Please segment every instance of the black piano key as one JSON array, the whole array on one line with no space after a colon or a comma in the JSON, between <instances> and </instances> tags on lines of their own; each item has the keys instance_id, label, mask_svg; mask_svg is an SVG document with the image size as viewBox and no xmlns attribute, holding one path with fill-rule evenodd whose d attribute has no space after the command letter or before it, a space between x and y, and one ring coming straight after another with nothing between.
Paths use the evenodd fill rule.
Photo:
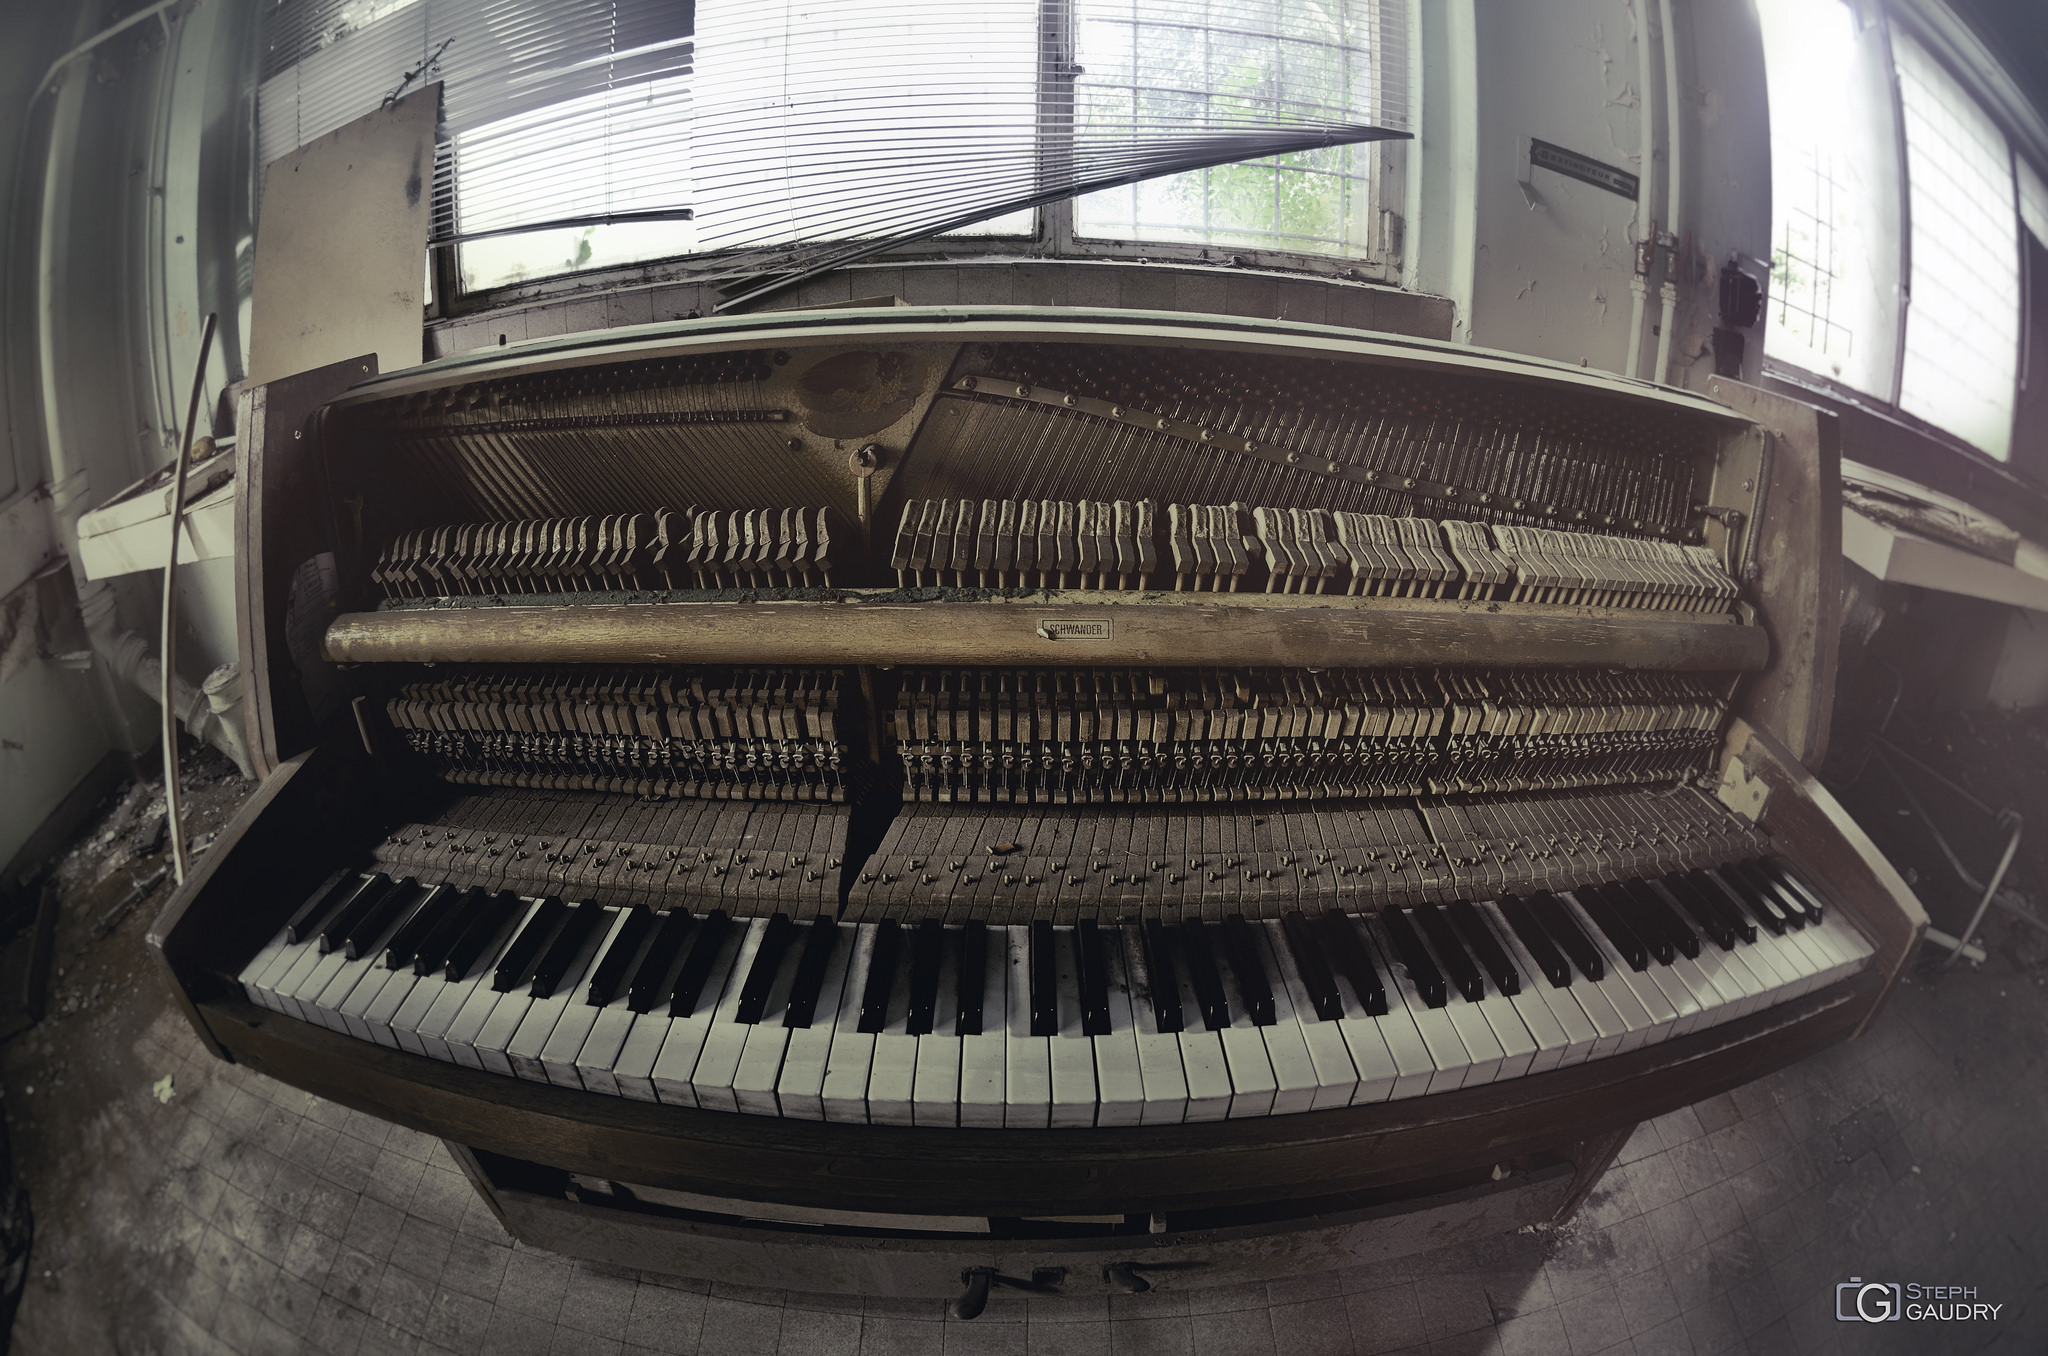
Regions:
<instances>
[{"instance_id":1,"label":"black piano key","mask_svg":"<svg viewBox=\"0 0 2048 1356\"><path fill-rule=\"evenodd\" d=\"M592 973L586 992L586 1002L592 1006L604 1006L615 1000L625 989L629 971L648 936L655 929L655 917L649 910L629 906L627 916Z\"/></svg>"},{"instance_id":2,"label":"black piano key","mask_svg":"<svg viewBox=\"0 0 2048 1356\"><path fill-rule=\"evenodd\" d=\"M569 907L560 897L550 896L543 900L501 958L494 972L492 988L504 993L529 981L550 943L569 916Z\"/></svg>"},{"instance_id":3,"label":"black piano key","mask_svg":"<svg viewBox=\"0 0 2048 1356\"><path fill-rule=\"evenodd\" d=\"M1528 897L1527 904L1543 930L1588 979L1598 981L1605 977L1605 960L1601 953L1584 934L1576 919L1559 899L1548 892L1538 892Z\"/></svg>"},{"instance_id":4,"label":"black piano key","mask_svg":"<svg viewBox=\"0 0 2048 1356\"><path fill-rule=\"evenodd\" d=\"M1207 929L1199 919L1188 919L1176 929L1189 978L1207 1029L1215 1031L1229 1028L1232 1018Z\"/></svg>"},{"instance_id":5,"label":"black piano key","mask_svg":"<svg viewBox=\"0 0 2048 1356\"><path fill-rule=\"evenodd\" d=\"M1756 926L1753 920L1717 886L1699 871L1693 870L1670 877L1669 882L1677 889L1682 889L1684 898L1720 918L1738 940L1753 944L1757 938Z\"/></svg>"},{"instance_id":6,"label":"black piano key","mask_svg":"<svg viewBox=\"0 0 2048 1356\"><path fill-rule=\"evenodd\" d=\"M628 1008L635 1013L648 1013L668 999L685 939L696 922L687 909L675 908L662 915L654 936L627 984Z\"/></svg>"},{"instance_id":7,"label":"black piano key","mask_svg":"<svg viewBox=\"0 0 2048 1356\"><path fill-rule=\"evenodd\" d=\"M572 908L536 964L531 978L530 993L533 998L549 998L559 989L565 976L575 969L577 962L602 939L594 935L609 918L605 907L595 901L583 901Z\"/></svg>"},{"instance_id":8,"label":"black piano key","mask_svg":"<svg viewBox=\"0 0 2048 1356\"><path fill-rule=\"evenodd\" d=\"M1448 916L1441 906L1421 905L1412 910L1455 987L1468 1001L1477 1002L1484 999L1486 992L1484 977L1455 932Z\"/></svg>"},{"instance_id":9,"label":"black piano key","mask_svg":"<svg viewBox=\"0 0 2048 1356\"><path fill-rule=\"evenodd\" d=\"M1571 967L1524 900L1513 896L1502 896L1496 903L1507 922L1544 975L1554 988L1569 988L1572 981Z\"/></svg>"},{"instance_id":10,"label":"black piano key","mask_svg":"<svg viewBox=\"0 0 2048 1356\"><path fill-rule=\"evenodd\" d=\"M1156 919L1147 919L1142 928L1151 1002L1157 1029L1161 1034L1178 1034L1184 1030L1184 1019L1179 996L1179 984L1169 936L1165 925Z\"/></svg>"},{"instance_id":11,"label":"black piano key","mask_svg":"<svg viewBox=\"0 0 2048 1356\"><path fill-rule=\"evenodd\" d=\"M402 925L393 932L385 944L384 961L386 968L396 970L412 963L422 941L456 904L461 893L447 884L425 888L415 907Z\"/></svg>"},{"instance_id":12,"label":"black piano key","mask_svg":"<svg viewBox=\"0 0 2048 1356\"><path fill-rule=\"evenodd\" d=\"M938 919L926 919L919 922L912 934L910 953L909 1006L906 1033L915 1036L930 1035L935 1027L944 936L943 925Z\"/></svg>"},{"instance_id":13,"label":"black piano key","mask_svg":"<svg viewBox=\"0 0 2048 1356\"><path fill-rule=\"evenodd\" d=\"M1247 1013L1255 1026L1272 1026L1276 1019L1276 1010L1269 977L1264 969L1260 945L1251 925L1242 914L1233 914L1226 919L1221 929L1225 955Z\"/></svg>"},{"instance_id":14,"label":"black piano key","mask_svg":"<svg viewBox=\"0 0 2048 1356\"><path fill-rule=\"evenodd\" d=\"M1053 925L1048 920L1034 920L1028 928L1028 987L1030 1034L1036 1037L1052 1036L1058 1034L1057 962Z\"/></svg>"},{"instance_id":15,"label":"black piano key","mask_svg":"<svg viewBox=\"0 0 2048 1356\"><path fill-rule=\"evenodd\" d=\"M414 974L422 977L433 973L447 964L453 950L479 919L494 911L492 897L480 887L472 887L458 893L427 929L411 962Z\"/></svg>"},{"instance_id":16,"label":"black piano key","mask_svg":"<svg viewBox=\"0 0 2048 1356\"><path fill-rule=\"evenodd\" d=\"M1603 883L1590 889L1605 906L1610 917L1618 922L1643 948L1646 955L1660 965L1670 965L1678 952L1673 939L1663 930L1660 920L1641 914L1626 893L1615 883ZM1582 900L1587 892L1577 891Z\"/></svg>"},{"instance_id":17,"label":"black piano key","mask_svg":"<svg viewBox=\"0 0 2048 1356\"><path fill-rule=\"evenodd\" d=\"M1608 900L1595 889L1580 889L1572 892L1587 916L1629 967L1639 972L1646 970L1651 959L1649 950L1625 920L1617 916Z\"/></svg>"},{"instance_id":18,"label":"black piano key","mask_svg":"<svg viewBox=\"0 0 2048 1356\"><path fill-rule=\"evenodd\" d=\"M873 1034L881 1032L886 1025L888 1002L894 986L900 947L900 930L894 919L884 919L875 925L872 952L863 992L857 1030L862 1033Z\"/></svg>"},{"instance_id":19,"label":"black piano key","mask_svg":"<svg viewBox=\"0 0 2048 1356\"><path fill-rule=\"evenodd\" d=\"M831 915L816 916L804 937L804 944L793 980L783 1025L789 1029L806 1029L812 1026L826 971L838 939L838 927Z\"/></svg>"},{"instance_id":20,"label":"black piano key","mask_svg":"<svg viewBox=\"0 0 2048 1356\"><path fill-rule=\"evenodd\" d=\"M360 881L329 917L319 933L318 950L325 955L344 946L348 937L361 921L397 887L397 881L380 873Z\"/></svg>"},{"instance_id":21,"label":"black piano key","mask_svg":"<svg viewBox=\"0 0 2048 1356\"><path fill-rule=\"evenodd\" d=\"M1819 921L1817 913L1810 916L1804 904L1793 891L1781 884L1755 862L1744 862L1723 870L1725 875L1731 870L1751 889L1772 902L1794 927L1802 928Z\"/></svg>"},{"instance_id":22,"label":"black piano key","mask_svg":"<svg viewBox=\"0 0 2048 1356\"><path fill-rule=\"evenodd\" d=\"M1448 1001L1448 988L1444 977L1428 954L1404 910L1397 908L1385 908L1378 913L1399 961L1406 969L1425 1005L1432 1008L1445 1007Z\"/></svg>"},{"instance_id":23,"label":"black piano key","mask_svg":"<svg viewBox=\"0 0 2048 1356\"><path fill-rule=\"evenodd\" d=\"M1095 921L1084 919L1077 923L1074 935L1077 979L1084 1034L1089 1037L1110 1035L1107 963L1103 937Z\"/></svg>"},{"instance_id":24,"label":"black piano key","mask_svg":"<svg viewBox=\"0 0 2048 1356\"><path fill-rule=\"evenodd\" d=\"M703 918L695 933L687 956L678 972L669 1003L669 1015L675 1019L692 1016L702 1001L709 977L731 926L731 918L723 910L714 910Z\"/></svg>"},{"instance_id":25,"label":"black piano key","mask_svg":"<svg viewBox=\"0 0 2048 1356\"><path fill-rule=\"evenodd\" d=\"M1750 918L1774 936L1784 935L1788 925L1782 913L1768 900L1758 897L1738 879L1718 871L1707 871L1702 873L1707 881L1737 902Z\"/></svg>"},{"instance_id":26,"label":"black piano key","mask_svg":"<svg viewBox=\"0 0 2048 1356\"><path fill-rule=\"evenodd\" d=\"M771 989L789 945L795 936L796 927L787 914L778 912L769 918L742 986L735 1017L742 1024L759 1024L764 1014Z\"/></svg>"},{"instance_id":27,"label":"black piano key","mask_svg":"<svg viewBox=\"0 0 2048 1356\"><path fill-rule=\"evenodd\" d=\"M1811 922L1819 923L1825 916L1825 904L1818 892L1784 861L1777 858L1763 858L1756 863L1757 868L1772 876L1783 885L1797 894L1807 911Z\"/></svg>"},{"instance_id":28,"label":"black piano key","mask_svg":"<svg viewBox=\"0 0 2048 1356\"><path fill-rule=\"evenodd\" d=\"M1446 906L1452 924L1478 963L1492 978L1497 988L1503 995L1512 996L1521 993L1522 981L1519 972L1476 907L1468 901L1459 901Z\"/></svg>"},{"instance_id":29,"label":"black piano key","mask_svg":"<svg viewBox=\"0 0 2048 1356\"><path fill-rule=\"evenodd\" d=\"M1281 933L1317 1016L1323 1020L1340 1020L1344 1015L1342 998L1326 956L1305 916L1299 910L1286 912L1281 921Z\"/></svg>"},{"instance_id":30,"label":"black piano key","mask_svg":"<svg viewBox=\"0 0 2048 1356\"><path fill-rule=\"evenodd\" d=\"M359 919L343 940L343 950L348 959L355 960L377 954L425 895L417 880L411 877L404 877Z\"/></svg>"},{"instance_id":31,"label":"black piano key","mask_svg":"<svg viewBox=\"0 0 2048 1356\"><path fill-rule=\"evenodd\" d=\"M484 958L494 952L505 933L517 925L525 910L525 902L512 892L502 891L490 897L448 952L444 969L445 977L452 982L459 982L469 977Z\"/></svg>"},{"instance_id":32,"label":"black piano key","mask_svg":"<svg viewBox=\"0 0 2048 1356\"><path fill-rule=\"evenodd\" d=\"M329 916L341 905L360 878L359 873L351 867L334 873L303 902L286 923L286 941L296 944L317 933L323 928Z\"/></svg>"},{"instance_id":33,"label":"black piano key","mask_svg":"<svg viewBox=\"0 0 2048 1356\"><path fill-rule=\"evenodd\" d=\"M1700 935L1677 910L1671 907L1649 882L1640 880L1617 881L1616 889L1636 907L1631 919L1648 919L1662 931L1679 953L1690 959L1696 959L1700 953Z\"/></svg>"},{"instance_id":34,"label":"black piano key","mask_svg":"<svg viewBox=\"0 0 2048 1356\"><path fill-rule=\"evenodd\" d=\"M1677 876L1667 876L1657 884L1676 904L1680 912L1689 919L1709 938L1724 951L1734 950L1736 932L1724 914L1701 903L1687 882Z\"/></svg>"},{"instance_id":35,"label":"black piano key","mask_svg":"<svg viewBox=\"0 0 2048 1356\"><path fill-rule=\"evenodd\" d=\"M1383 1016L1389 1013L1389 1003L1369 946L1357 922L1340 910L1329 910L1318 916L1314 927L1328 948L1334 971L1347 979L1366 1014L1372 1016Z\"/></svg>"},{"instance_id":36,"label":"black piano key","mask_svg":"<svg viewBox=\"0 0 2048 1356\"><path fill-rule=\"evenodd\" d=\"M962 925L957 940L957 1008L955 1031L956 1036L983 1035L985 993L987 978L987 932L984 924L978 921L970 921Z\"/></svg>"}]
</instances>

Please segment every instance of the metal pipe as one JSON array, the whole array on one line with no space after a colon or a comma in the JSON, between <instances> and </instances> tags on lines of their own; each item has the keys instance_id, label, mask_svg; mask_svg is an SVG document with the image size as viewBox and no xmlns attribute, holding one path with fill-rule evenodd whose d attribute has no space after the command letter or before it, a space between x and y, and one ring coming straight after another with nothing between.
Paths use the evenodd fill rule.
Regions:
<instances>
[{"instance_id":1,"label":"metal pipe","mask_svg":"<svg viewBox=\"0 0 2048 1356\"><path fill-rule=\"evenodd\" d=\"M184 512L184 496L195 427L204 390L205 374L218 316L210 311L205 318L173 480L168 516L170 536L162 590L160 664L161 731L165 777L166 810L173 867L178 885L185 884L187 869L182 828L177 743L177 723L172 703L175 666L176 573Z\"/></svg>"},{"instance_id":2,"label":"metal pipe","mask_svg":"<svg viewBox=\"0 0 2048 1356\"><path fill-rule=\"evenodd\" d=\"M1674 242L1668 259L1665 278L1660 290L1662 304L1657 357L1652 379L1661 384L1671 384L1669 366L1677 300L1678 244L1684 208L1684 147L1682 93L1679 77L1674 25L1672 19L1672 0L1659 0L1662 37L1666 118L1665 138L1667 161L1665 222Z\"/></svg>"},{"instance_id":3,"label":"metal pipe","mask_svg":"<svg viewBox=\"0 0 2048 1356\"><path fill-rule=\"evenodd\" d=\"M1633 0L1637 49L1640 165L1638 181L1637 228L1639 235L1635 274L1631 280L1631 317L1624 375L1632 379L1640 375L1642 339L1649 262L1654 256L1656 227L1653 178L1655 137L1654 124L1655 99L1647 6L1648 0Z\"/></svg>"},{"instance_id":4,"label":"metal pipe","mask_svg":"<svg viewBox=\"0 0 2048 1356\"><path fill-rule=\"evenodd\" d=\"M1952 967L1961 956L1963 947L1969 945L1986 912L1996 896L2020 843L2024 823L2016 812L2008 812L2000 817L2003 823L2009 818L2011 825L2011 834L1998 865L1956 946L1942 968Z\"/></svg>"}]
</instances>

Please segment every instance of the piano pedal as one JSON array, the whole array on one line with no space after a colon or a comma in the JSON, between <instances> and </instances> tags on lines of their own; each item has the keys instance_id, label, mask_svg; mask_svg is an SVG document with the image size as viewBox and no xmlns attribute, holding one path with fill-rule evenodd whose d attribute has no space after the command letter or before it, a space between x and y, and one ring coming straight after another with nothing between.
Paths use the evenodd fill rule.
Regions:
<instances>
[{"instance_id":1,"label":"piano pedal","mask_svg":"<svg viewBox=\"0 0 2048 1356\"><path fill-rule=\"evenodd\" d=\"M948 1306L949 1316L961 1320L970 1320L980 1315L985 1309L992 1285L1000 1285L1030 1293L1050 1295L1059 1294L1066 1278L1066 1269L1062 1267L1034 1267L1029 1280L1002 1275L993 1266L966 1268L961 1274L964 1290Z\"/></svg>"}]
</instances>

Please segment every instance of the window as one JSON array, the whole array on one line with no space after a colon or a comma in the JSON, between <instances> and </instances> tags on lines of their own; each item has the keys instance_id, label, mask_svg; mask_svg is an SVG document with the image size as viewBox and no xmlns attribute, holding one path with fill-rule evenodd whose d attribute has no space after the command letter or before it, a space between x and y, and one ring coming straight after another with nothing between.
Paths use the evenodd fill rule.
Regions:
<instances>
[{"instance_id":1,"label":"window","mask_svg":"<svg viewBox=\"0 0 2048 1356\"><path fill-rule=\"evenodd\" d=\"M1186 132L1357 123L1406 126L1404 5L1387 0L1005 0L938 6L902 0L524 0L281 0L268 16L258 131L264 163L369 110L405 81L445 80L445 125L437 185L437 232L466 234L559 219L689 206L695 220L589 225L461 243L459 282L464 291L623 263L682 256L711 278L789 267L793 246L901 235L1042 192L1063 166L1134 163L1186 142ZM1078 206L1078 232L1053 230L1074 217L1023 210L957 227L948 235L1088 238L1372 258L1376 253L1375 177L1391 163L1380 147L1351 145L1229 165L1087 196Z\"/></svg>"},{"instance_id":2,"label":"window","mask_svg":"<svg viewBox=\"0 0 2048 1356\"><path fill-rule=\"evenodd\" d=\"M1899 407L1959 437L2000 461L2009 457L2019 342L2020 299L2018 220L2012 157L2002 133L1957 81L1908 35L1893 38L1904 127L1910 199L1912 276Z\"/></svg>"},{"instance_id":3,"label":"window","mask_svg":"<svg viewBox=\"0 0 2048 1356\"><path fill-rule=\"evenodd\" d=\"M1395 28L1383 39L1378 4L1370 0L1323 0L1299 5L1249 0L1076 0L1076 99L1081 133L1101 134L1148 114L1199 122L1223 109L1280 122L1304 117L1406 128L1405 57ZM1374 168L1385 151L1363 143L1197 170L1083 196L1075 203L1075 233L1086 237L1365 257L1375 253Z\"/></svg>"},{"instance_id":4,"label":"window","mask_svg":"<svg viewBox=\"0 0 2048 1356\"><path fill-rule=\"evenodd\" d=\"M1765 351L1771 357L1888 401L1894 396L1899 303L1898 163L1884 29L1876 23L1861 25L1842 0L1770 0L1757 6L1764 40L1772 156L1772 264Z\"/></svg>"}]
</instances>

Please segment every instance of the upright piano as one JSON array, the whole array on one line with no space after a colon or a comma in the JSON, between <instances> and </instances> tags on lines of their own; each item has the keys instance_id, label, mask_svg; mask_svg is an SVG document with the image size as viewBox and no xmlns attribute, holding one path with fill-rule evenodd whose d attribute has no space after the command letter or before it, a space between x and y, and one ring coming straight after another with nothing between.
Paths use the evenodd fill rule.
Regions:
<instances>
[{"instance_id":1,"label":"upright piano","mask_svg":"<svg viewBox=\"0 0 2048 1356\"><path fill-rule=\"evenodd\" d=\"M515 1234L583 1256L763 1285L950 1297L971 1314L994 1284L1069 1293L1193 1286L1360 1262L1570 1214L1638 1122L1741 1084L1858 1033L1878 1010L1926 922L1910 891L1808 772L1826 731L1838 593L1836 447L1825 415L1732 381L1692 394L1506 354L1319 326L1125 310L888 307L715 318L490 349L389 374L348 362L251 390L241 407L239 601L261 785L150 933L194 1030L217 1056L446 1141Z\"/></svg>"}]
</instances>

